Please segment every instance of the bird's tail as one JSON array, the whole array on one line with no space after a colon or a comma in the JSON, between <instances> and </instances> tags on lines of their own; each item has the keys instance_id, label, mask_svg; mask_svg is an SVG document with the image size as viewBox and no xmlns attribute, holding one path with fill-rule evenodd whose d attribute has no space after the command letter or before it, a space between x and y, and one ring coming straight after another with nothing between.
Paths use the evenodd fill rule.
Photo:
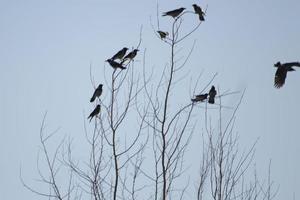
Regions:
<instances>
[{"instance_id":1,"label":"bird's tail","mask_svg":"<svg viewBox=\"0 0 300 200\"><path fill-rule=\"evenodd\" d=\"M199 20L201 21L205 21L205 20L204 16L200 15L199 16Z\"/></svg>"},{"instance_id":2,"label":"bird's tail","mask_svg":"<svg viewBox=\"0 0 300 200\"><path fill-rule=\"evenodd\" d=\"M196 98L190 100L193 102L193 103L198 101L197 100Z\"/></svg>"},{"instance_id":3,"label":"bird's tail","mask_svg":"<svg viewBox=\"0 0 300 200\"><path fill-rule=\"evenodd\" d=\"M92 116L90 114L87 119L91 119L88 121L91 122L92 118Z\"/></svg>"},{"instance_id":4,"label":"bird's tail","mask_svg":"<svg viewBox=\"0 0 300 200\"><path fill-rule=\"evenodd\" d=\"M211 97L209 97L208 103L213 104L215 103L215 98Z\"/></svg>"},{"instance_id":5,"label":"bird's tail","mask_svg":"<svg viewBox=\"0 0 300 200\"><path fill-rule=\"evenodd\" d=\"M90 100L91 103L94 102L95 98L95 96L92 96L92 98Z\"/></svg>"},{"instance_id":6,"label":"bird's tail","mask_svg":"<svg viewBox=\"0 0 300 200\"><path fill-rule=\"evenodd\" d=\"M123 70L127 68L123 66L119 67Z\"/></svg>"},{"instance_id":7,"label":"bird's tail","mask_svg":"<svg viewBox=\"0 0 300 200\"><path fill-rule=\"evenodd\" d=\"M167 14L165 13L163 13L162 16L167 16Z\"/></svg>"}]
</instances>

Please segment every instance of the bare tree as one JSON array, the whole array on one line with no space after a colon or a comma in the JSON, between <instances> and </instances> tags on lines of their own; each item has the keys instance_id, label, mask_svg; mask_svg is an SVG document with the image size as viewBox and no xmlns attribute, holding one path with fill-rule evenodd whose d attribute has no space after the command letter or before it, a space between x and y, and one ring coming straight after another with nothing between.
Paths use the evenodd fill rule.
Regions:
<instances>
[{"instance_id":1,"label":"bare tree","mask_svg":"<svg viewBox=\"0 0 300 200\"><path fill-rule=\"evenodd\" d=\"M246 181L246 174L254 158L255 142L249 150L240 154L238 143L238 135L233 134L236 113L242 99L243 95L235 108L228 122L224 123L223 110L229 108L222 104L221 100L224 96L238 93L227 91L216 97L220 101L213 105L209 104L205 98L200 102L189 101L193 95L206 93L218 74L215 75L199 87L200 75L195 82L185 94L175 94L179 84L188 77L184 70L195 46L195 40L185 56L182 52L184 42L197 31L203 21L199 21L187 31L183 27L185 17L194 16L198 20L198 14L188 10L183 12L178 16L171 18L168 32L161 31L160 18L157 13L157 25L152 27L158 39L162 41L162 45L168 46L170 60L164 66L159 78L155 77L146 70L146 50L140 52L137 57L143 62L137 62L130 56L118 62L108 58L103 67L106 95L96 99L94 105L100 105L102 111L88 124L84 123L86 140L90 150L86 161L76 159L72 145L72 140L61 140L51 158L47 146L47 142L54 134L45 135L44 131L45 117L41 126L40 136L43 154L46 162L47 176L42 173L38 164L38 170L40 181L49 187L49 192L41 192L25 183L21 177L22 182L26 188L35 193L51 199L92 199L97 200L114 199L163 199L186 199L186 196L193 196L196 200L201 200L205 197L215 200L248 199L273 199L277 192L273 192L269 172L267 183L261 184L255 173L254 183ZM188 175L185 164L186 152L194 132L203 135L197 159L201 160L199 168L199 176L193 176L197 183L195 190L191 190L189 179L182 175ZM203 110L205 114L204 121L204 133L195 129L198 125L197 114L195 108ZM209 112L218 109L218 129L213 128ZM91 82L95 90L97 85L91 69L90 74ZM142 28L140 38L135 48L139 50L142 40ZM58 174L66 180L67 184L58 178ZM141 71L137 69L135 65L142 65ZM153 167L145 166L145 162L150 163ZM179 103L178 98L184 101ZM183 184L183 178L187 179Z\"/></svg>"},{"instance_id":2,"label":"bare tree","mask_svg":"<svg viewBox=\"0 0 300 200\"><path fill-rule=\"evenodd\" d=\"M236 113L244 96L244 92L238 104L233 111L228 121L224 122L222 102L222 95L219 96L218 114L218 119L217 128L212 126L212 119L209 115L206 107L205 112L205 132L202 137L203 141L207 141L207 145L205 145L204 155L202 157L202 161L200 171L200 182L198 186L197 200L203 199L203 191L205 183L209 184L210 192L209 199L218 200L227 200L234 199L247 200L258 199L271 200L276 196L278 189L273 192L273 183L270 178L271 178L271 162L269 165L268 176L268 180L266 184L263 184L258 180L255 168L254 180L249 179L251 175L246 173L253 163L256 142L249 148L251 149L241 151L238 139L239 135L234 132Z\"/></svg>"},{"instance_id":3,"label":"bare tree","mask_svg":"<svg viewBox=\"0 0 300 200\"><path fill-rule=\"evenodd\" d=\"M188 100L184 105L176 106L176 110L172 109L171 105L175 99L171 95L172 91L177 83L176 79L178 74L182 73L182 70L190 57L194 47L195 41L187 55L180 63L180 59L178 49L180 49L180 44L200 27L201 21L190 31L185 34L181 32L184 17L191 14L194 15L194 13L190 11L184 11L172 21L169 33L163 39L158 31L157 37L169 46L170 61L166 64L159 80L154 89L147 87L146 80L144 85L146 94L146 98L149 106L148 113L145 121L152 133L152 146L154 161L155 175L146 174L155 184L154 194L150 198L157 200L157 199L161 199L165 200L172 197L174 181L181 176L184 170L183 163L184 154L193 132L193 127L190 123L194 104ZM152 26L155 33L160 29L160 21L157 14L157 27L155 28ZM184 188L180 192L184 194L185 190ZM146 76L144 71L144 81ZM146 68L144 62L144 69ZM195 94L195 88L193 92Z\"/></svg>"}]
</instances>

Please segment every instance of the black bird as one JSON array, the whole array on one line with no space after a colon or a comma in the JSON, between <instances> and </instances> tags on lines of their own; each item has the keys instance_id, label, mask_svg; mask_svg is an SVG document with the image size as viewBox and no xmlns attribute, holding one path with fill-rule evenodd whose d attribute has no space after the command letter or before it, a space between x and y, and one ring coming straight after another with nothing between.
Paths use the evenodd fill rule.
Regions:
<instances>
[{"instance_id":1,"label":"black bird","mask_svg":"<svg viewBox=\"0 0 300 200\"><path fill-rule=\"evenodd\" d=\"M124 69L126 69L126 67L125 67L121 64L117 62L113 61L115 60L109 59L107 60L106 60L111 66L112 67L115 69L119 68L123 70Z\"/></svg>"},{"instance_id":2,"label":"black bird","mask_svg":"<svg viewBox=\"0 0 300 200\"><path fill-rule=\"evenodd\" d=\"M98 104L95 109L91 112L88 118L89 120L90 118L90 122L91 121L93 117L98 115L100 112L100 105Z\"/></svg>"},{"instance_id":3,"label":"black bird","mask_svg":"<svg viewBox=\"0 0 300 200\"><path fill-rule=\"evenodd\" d=\"M288 71L294 71L296 70L292 68L293 66L298 67L300 67L300 63L298 62L293 62L280 64L282 63L278 62L274 64L274 67L277 67L276 74L275 72L274 87L275 87L279 89L280 88L285 84L285 81L287 74Z\"/></svg>"},{"instance_id":4,"label":"black bird","mask_svg":"<svg viewBox=\"0 0 300 200\"><path fill-rule=\"evenodd\" d=\"M103 84L99 84L99 85L94 92L92 98L91 96L90 102L95 102L93 101L97 98L95 97L100 97L102 93L103 89L102 90Z\"/></svg>"},{"instance_id":5,"label":"black bird","mask_svg":"<svg viewBox=\"0 0 300 200\"><path fill-rule=\"evenodd\" d=\"M163 16L170 16L174 18L175 18L181 14L185 9L186 8L181 7L181 8L170 11L163 13L162 17Z\"/></svg>"},{"instance_id":6,"label":"black bird","mask_svg":"<svg viewBox=\"0 0 300 200\"><path fill-rule=\"evenodd\" d=\"M196 95L194 99L191 99L192 102L200 102L198 101L202 102L207 99L208 95L208 93L206 93L204 94Z\"/></svg>"},{"instance_id":7,"label":"black bird","mask_svg":"<svg viewBox=\"0 0 300 200\"><path fill-rule=\"evenodd\" d=\"M161 30L157 31L160 36L161 39L165 39L167 35L168 37L169 33L168 32L160 31Z\"/></svg>"},{"instance_id":8,"label":"black bird","mask_svg":"<svg viewBox=\"0 0 300 200\"><path fill-rule=\"evenodd\" d=\"M129 48L125 47L124 48L117 52L111 59L112 60L120 59L121 60L125 55L128 49Z\"/></svg>"},{"instance_id":9,"label":"black bird","mask_svg":"<svg viewBox=\"0 0 300 200\"><path fill-rule=\"evenodd\" d=\"M192 5L196 14L198 14L200 22L201 21L205 21L205 17L204 19L205 14L202 10L201 7L195 4Z\"/></svg>"},{"instance_id":10,"label":"black bird","mask_svg":"<svg viewBox=\"0 0 300 200\"><path fill-rule=\"evenodd\" d=\"M137 49L134 49L134 50L127 54L124 58L122 62L122 64L125 60L129 59L130 60L134 59L134 57L138 54L136 53L140 50Z\"/></svg>"},{"instance_id":11,"label":"black bird","mask_svg":"<svg viewBox=\"0 0 300 200\"><path fill-rule=\"evenodd\" d=\"M214 86L212 86L209 92L209 98L208 103L213 104L215 103L215 97L217 93L217 91L216 91Z\"/></svg>"}]
</instances>

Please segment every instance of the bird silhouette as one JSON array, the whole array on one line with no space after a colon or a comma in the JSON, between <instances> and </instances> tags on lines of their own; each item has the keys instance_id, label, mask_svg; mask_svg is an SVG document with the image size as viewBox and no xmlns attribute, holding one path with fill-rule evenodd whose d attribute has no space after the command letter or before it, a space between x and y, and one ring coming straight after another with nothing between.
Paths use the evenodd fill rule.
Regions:
<instances>
[{"instance_id":1,"label":"bird silhouette","mask_svg":"<svg viewBox=\"0 0 300 200\"><path fill-rule=\"evenodd\" d=\"M125 61L129 59L129 60L133 60L135 56L136 56L138 51L140 50L137 49L135 49L126 55L121 63L123 63Z\"/></svg>"},{"instance_id":2,"label":"bird silhouette","mask_svg":"<svg viewBox=\"0 0 300 200\"><path fill-rule=\"evenodd\" d=\"M208 103L213 104L215 103L215 97L217 93L217 91L216 91L214 86L212 86L209 92L209 98Z\"/></svg>"},{"instance_id":3,"label":"bird silhouette","mask_svg":"<svg viewBox=\"0 0 300 200\"><path fill-rule=\"evenodd\" d=\"M161 39L165 39L167 35L168 37L169 33L168 32L160 31L161 30L157 31L160 36Z\"/></svg>"},{"instance_id":4,"label":"bird silhouette","mask_svg":"<svg viewBox=\"0 0 300 200\"><path fill-rule=\"evenodd\" d=\"M127 68L122 65L122 64L115 61L111 59L107 59L106 62L108 62L111 66L112 67L115 69L119 68L123 70L124 69L125 69Z\"/></svg>"},{"instance_id":5,"label":"bird silhouette","mask_svg":"<svg viewBox=\"0 0 300 200\"><path fill-rule=\"evenodd\" d=\"M175 18L181 14L185 9L186 8L181 7L181 8L173 10L166 12L164 12L162 16L170 16L174 18Z\"/></svg>"},{"instance_id":6,"label":"bird silhouette","mask_svg":"<svg viewBox=\"0 0 300 200\"><path fill-rule=\"evenodd\" d=\"M103 89L102 90L103 84L99 84L99 85L95 90L92 97L91 96L90 102L94 102L94 101L96 98L97 96L99 98L101 96Z\"/></svg>"},{"instance_id":7,"label":"bird silhouette","mask_svg":"<svg viewBox=\"0 0 300 200\"><path fill-rule=\"evenodd\" d=\"M200 22L201 21L205 21L205 17L204 19L205 14L202 10L201 7L195 4L192 5L196 14L198 14Z\"/></svg>"},{"instance_id":8,"label":"bird silhouette","mask_svg":"<svg viewBox=\"0 0 300 200\"><path fill-rule=\"evenodd\" d=\"M92 111L87 119L90 119L90 123L92 119L95 115L96 117L100 112L101 108L99 104L98 104L94 110Z\"/></svg>"},{"instance_id":9,"label":"bird silhouette","mask_svg":"<svg viewBox=\"0 0 300 200\"><path fill-rule=\"evenodd\" d=\"M194 99L191 99L192 102L200 102L198 101L202 102L207 99L208 95L208 93L204 93L206 94L202 94L196 95Z\"/></svg>"},{"instance_id":10,"label":"bird silhouette","mask_svg":"<svg viewBox=\"0 0 300 200\"><path fill-rule=\"evenodd\" d=\"M296 70L291 67L300 67L300 63L298 62L292 62L280 64L282 63L278 62L274 64L274 67L278 67L277 68L275 75L274 83L274 87L279 89L280 88L285 84L285 80L287 75L287 72L291 71L295 71Z\"/></svg>"},{"instance_id":11,"label":"bird silhouette","mask_svg":"<svg viewBox=\"0 0 300 200\"><path fill-rule=\"evenodd\" d=\"M118 59L122 60L122 59L125 55L128 49L129 48L125 47L124 48L117 52L111 59L111 60L115 60Z\"/></svg>"}]
</instances>

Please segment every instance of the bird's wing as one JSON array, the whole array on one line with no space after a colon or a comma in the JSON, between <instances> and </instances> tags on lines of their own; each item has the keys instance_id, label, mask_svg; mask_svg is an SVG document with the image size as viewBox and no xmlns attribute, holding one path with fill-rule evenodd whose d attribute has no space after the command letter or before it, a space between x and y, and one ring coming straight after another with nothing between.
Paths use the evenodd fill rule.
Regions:
<instances>
[{"instance_id":1,"label":"bird's wing","mask_svg":"<svg viewBox=\"0 0 300 200\"><path fill-rule=\"evenodd\" d=\"M296 67L300 67L300 62L291 62L283 64L283 66L287 67L291 67L295 66Z\"/></svg>"},{"instance_id":2,"label":"bird's wing","mask_svg":"<svg viewBox=\"0 0 300 200\"><path fill-rule=\"evenodd\" d=\"M130 59L131 58L133 53L131 52L125 56L124 59L125 60L126 59Z\"/></svg>"},{"instance_id":3,"label":"bird's wing","mask_svg":"<svg viewBox=\"0 0 300 200\"><path fill-rule=\"evenodd\" d=\"M118 51L112 58L114 60L121 56L122 52L122 50Z\"/></svg>"},{"instance_id":4,"label":"bird's wing","mask_svg":"<svg viewBox=\"0 0 300 200\"><path fill-rule=\"evenodd\" d=\"M214 98L215 97L217 93L216 90L210 90L209 92L209 96L213 97Z\"/></svg>"},{"instance_id":5,"label":"bird's wing","mask_svg":"<svg viewBox=\"0 0 300 200\"><path fill-rule=\"evenodd\" d=\"M287 71L283 68L279 68L276 70L274 82L274 87L279 88L280 88L284 85L287 73Z\"/></svg>"},{"instance_id":6,"label":"bird's wing","mask_svg":"<svg viewBox=\"0 0 300 200\"><path fill-rule=\"evenodd\" d=\"M178 9L174 9L176 10L172 10L165 13L168 15L172 15L177 13L178 11Z\"/></svg>"}]
</instances>

